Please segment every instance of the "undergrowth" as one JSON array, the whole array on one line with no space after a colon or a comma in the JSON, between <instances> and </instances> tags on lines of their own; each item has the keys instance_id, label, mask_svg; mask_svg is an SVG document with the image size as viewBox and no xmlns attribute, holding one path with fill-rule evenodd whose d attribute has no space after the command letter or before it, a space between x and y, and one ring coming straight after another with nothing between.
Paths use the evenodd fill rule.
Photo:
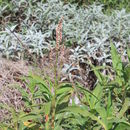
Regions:
<instances>
[{"instance_id":1,"label":"undergrowth","mask_svg":"<svg viewBox=\"0 0 130 130\"><path fill-rule=\"evenodd\" d=\"M77 4L64 3L59 0L35 1L28 1L24 0L18 1L6 1L1 0L0 11L0 52L3 57L15 59L16 60L30 56L32 59L33 55L36 59L43 58L44 61L44 53L50 50L49 57L51 61L49 65L52 74L36 73L32 72L28 75L19 78L16 74L16 80L20 83L16 84L7 83L5 87L16 93L14 98L18 97L18 102L12 101L12 104L7 102L9 99L0 100L0 111L5 113L3 117L0 121L0 130L82 130L129 130L130 126L130 97L129 99L130 91L130 54L129 45L130 41L129 32L130 32L129 25L129 13L126 13L125 9L113 11L109 16L103 13L103 5L93 4L89 6L77 6ZM64 64L65 45L70 47L69 51L71 52L68 59L69 60L68 64ZM102 1L107 7L109 10L109 6L114 8L114 3L119 1ZM90 75L94 75L89 80L94 82L92 85L92 90L85 84ZM57 26L58 19L63 16L59 22ZM4 93L0 92L0 99ZM77 82L79 78L83 83ZM63 72L66 77L60 74ZM76 77L72 80L72 75ZM53 50L55 51L54 56L53 55ZM80 1L84 3L86 1ZM63 27L63 33L62 30L62 25Z\"/></svg>"},{"instance_id":2,"label":"undergrowth","mask_svg":"<svg viewBox=\"0 0 130 130\"><path fill-rule=\"evenodd\" d=\"M129 96L130 88L130 60L128 64L124 65L121 60L120 56L116 50L115 46L111 43L112 70L113 70L115 74L113 78L112 75L103 75L100 70L104 68L101 66L94 66L89 60L88 62L98 79L98 81L93 91L91 91L85 88L78 83L71 83L59 82L59 77L58 73L59 69L56 62L54 66L54 74L55 80L53 81L48 77L44 77L44 79L36 74L30 73L30 75L21 79L26 87L26 90L17 85L13 85L16 89L20 91L22 96L22 100L24 101L24 107L16 111L12 105L12 107L5 104L0 103L0 108L9 111L9 116L4 117L0 124L1 130L37 130L35 129L43 130L41 129L50 130L81 130L85 129L92 130L102 130L100 129L109 130L128 130L130 126L129 119L129 114L130 100ZM128 57L130 58L129 51L128 49ZM58 51L58 44L57 46L57 53Z\"/></svg>"}]
</instances>

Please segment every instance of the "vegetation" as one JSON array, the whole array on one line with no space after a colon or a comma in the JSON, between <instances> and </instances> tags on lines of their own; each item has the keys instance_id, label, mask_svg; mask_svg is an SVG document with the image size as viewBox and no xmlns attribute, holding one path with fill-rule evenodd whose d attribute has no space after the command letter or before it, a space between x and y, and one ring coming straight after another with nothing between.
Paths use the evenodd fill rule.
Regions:
<instances>
[{"instance_id":1,"label":"vegetation","mask_svg":"<svg viewBox=\"0 0 130 130\"><path fill-rule=\"evenodd\" d=\"M130 91L129 92L130 86L130 63L124 66L119 55L118 54L113 44L111 44L111 50L112 62L113 64L112 68L115 73L115 75L111 81L111 75L105 76L99 71L100 67L95 67L90 63L98 79L98 82L95 87L93 91L86 89L79 84L74 85L67 83L59 83L55 70L55 82L53 83L48 76L44 79L36 75L31 74L27 77L23 78L23 80L26 85L28 89L24 89L18 86L15 87L20 91L22 95L22 99L25 104L24 109L17 111L12 107L6 106L8 105L1 104L1 109L6 109L10 112L11 116L1 122L1 128L11 130L42 129L47 129L45 130L56 129L54 130L63 129L67 130L70 129L93 129L116 130L125 130L130 128L129 119L129 111L130 101L128 96ZM57 68L54 69L57 70Z\"/></svg>"},{"instance_id":2,"label":"vegetation","mask_svg":"<svg viewBox=\"0 0 130 130\"><path fill-rule=\"evenodd\" d=\"M116 0L100 0L95 2L94 0L47 0L14 0L16 1L0 0L0 56L9 60L16 62L21 60L22 62L18 62L18 66L24 66L23 62L26 60L26 65L33 67L32 71L28 72L24 75L21 71L13 73L13 64L9 70L9 66L5 68L9 71L3 76L0 70L0 130L129 130L130 126L130 48L129 43L130 45L129 0L124 0L120 1ZM105 12L111 10L109 15Z\"/></svg>"},{"instance_id":3,"label":"vegetation","mask_svg":"<svg viewBox=\"0 0 130 130\"><path fill-rule=\"evenodd\" d=\"M104 4L105 8L105 10L110 11L112 10L110 9L118 9L127 8L125 9L129 11L130 4L128 0L64 0L64 2L78 3L79 5L88 4L86 5L93 4L95 2L99 2L100 4Z\"/></svg>"}]
</instances>

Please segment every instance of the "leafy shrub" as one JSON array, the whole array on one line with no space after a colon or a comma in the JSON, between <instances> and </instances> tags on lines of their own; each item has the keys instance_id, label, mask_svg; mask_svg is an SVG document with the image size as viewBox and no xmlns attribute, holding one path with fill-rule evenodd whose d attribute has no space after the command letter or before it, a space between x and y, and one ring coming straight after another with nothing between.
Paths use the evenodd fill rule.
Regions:
<instances>
[{"instance_id":1,"label":"leafy shrub","mask_svg":"<svg viewBox=\"0 0 130 130\"><path fill-rule=\"evenodd\" d=\"M121 129L125 130L129 129L130 124L127 122L129 122L128 117L129 119L129 114L128 112L130 104L130 98L128 97L130 84L130 78L128 78L130 73L130 60L129 63L127 65L123 65L121 58L118 54L114 45L112 43L111 46L111 50L112 62L113 66L112 68L115 72L115 76L111 81L111 75L107 75L105 76L99 71L99 67L94 67L92 64L92 67L99 81L96 86L94 90L93 89L92 94L89 93L82 88L82 92L84 96L84 97L81 98L81 103L82 101L84 105L83 106L79 108L80 107L75 108L73 107L71 111L73 113L78 113L84 116L88 117L88 116L93 120L97 121L97 123L99 123L101 126L100 126L95 124L94 124L92 128L95 129L101 129L101 127L102 125L102 127L106 130L112 130L110 129L117 130L121 130ZM89 109L89 113L88 111Z\"/></svg>"},{"instance_id":2,"label":"leafy shrub","mask_svg":"<svg viewBox=\"0 0 130 130\"><path fill-rule=\"evenodd\" d=\"M115 71L115 76L111 81L111 75L107 75L105 76L99 71L100 67L95 67L90 63L98 79L98 83L93 91L90 91L86 89L79 84L73 86L68 83L59 83L57 76L57 73L54 73L56 77L55 78L55 82L52 82L49 77L44 78L44 81L41 77L31 74L23 79L24 82L27 88L25 89L17 86L16 88L21 92L23 98L22 98L25 103L24 109L18 112L16 112L13 108L6 106L8 105L1 104L0 107L6 109L11 113L12 117L11 124L4 122L0 124L1 129L5 129L3 128L25 130L28 128L31 130L36 129L40 129L44 128L47 130L52 129L59 130L57 129L72 130L89 129L120 130L128 130L130 126L128 119L129 117L128 109L129 111L130 101L128 95L130 87L129 68L129 63L124 66L119 55L118 54L114 45L111 43L111 52L113 67L112 69Z\"/></svg>"},{"instance_id":3,"label":"leafy shrub","mask_svg":"<svg viewBox=\"0 0 130 130\"><path fill-rule=\"evenodd\" d=\"M84 83L82 84L88 87L89 85L85 85L88 80L94 80L94 83L90 83L93 87L95 82L95 75L90 78L89 76L92 72L90 66L86 63L86 59L92 59L98 65L111 65L112 61L110 55L110 42L113 42L116 47L118 51L122 56L123 62L128 62L126 50L126 46L129 45L130 41L129 33L130 33L129 17L130 17L129 13L126 13L124 9L120 11L115 11L109 16L105 15L102 10L103 10L103 6L94 4L88 7L79 7L78 9L76 4L70 5L72 4L63 4L63 2L56 0L50 0L45 3L39 2L35 4L32 2L22 1L24 2L15 1L15 5L11 0L12 3L10 7L12 10L11 17L16 17L16 19L12 21L11 19L6 21L5 24L1 24L0 41L0 51L2 55L8 58L18 59L23 58L23 54L27 57L32 57L31 53L39 57L43 57L44 53L52 48L55 44L55 28L58 21L60 17L64 16L63 25L63 42L67 45L72 46L71 51L71 55L69 59L69 63L64 65L64 67L62 71L66 77L62 79L68 78L72 80L72 76L77 79ZM8 11L6 6L0 6L2 10L1 15L3 21L7 18L8 20L8 14L4 13ZM75 75L73 76L71 72L76 70L81 72L80 63L83 64L85 69L83 71L80 75ZM21 22L18 21L20 18ZM5 30L2 28L6 28ZM2 17L5 16L5 18Z\"/></svg>"}]
</instances>

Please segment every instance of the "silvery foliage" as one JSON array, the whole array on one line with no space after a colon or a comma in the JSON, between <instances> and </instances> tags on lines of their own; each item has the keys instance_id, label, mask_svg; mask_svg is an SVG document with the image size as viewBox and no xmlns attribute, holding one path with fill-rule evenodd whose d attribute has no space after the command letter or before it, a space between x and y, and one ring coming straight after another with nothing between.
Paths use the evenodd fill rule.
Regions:
<instances>
[{"instance_id":1,"label":"silvery foliage","mask_svg":"<svg viewBox=\"0 0 130 130\"><path fill-rule=\"evenodd\" d=\"M13 35L10 31L11 30L6 29L5 31L1 32L0 39L0 45L1 43L0 49L1 53L7 57L20 58L21 58L22 51L23 53L25 49L23 46L24 45L26 45L28 47L28 51L31 53L36 54L42 56L43 56L43 54L44 50L48 50L50 46L50 44L49 43L45 41L46 36L47 38L48 33L43 34L41 31L30 30L33 28L31 26L31 29L27 30L25 35L23 34L14 33ZM16 35L17 37L14 36Z\"/></svg>"},{"instance_id":2,"label":"silvery foliage","mask_svg":"<svg viewBox=\"0 0 130 130\"><path fill-rule=\"evenodd\" d=\"M107 57L110 57L109 48L110 40L115 44L117 48L123 47L130 42L130 14L125 12L124 8L120 11L115 11L109 16L105 15L102 10L104 5L100 5L94 4L87 7L79 7L78 9L76 4L70 5L72 4L65 4L59 0L47 0L47 3L36 2L33 6L30 1L24 0L11 0L16 6L13 11L16 12L20 7L28 6L24 10L25 19L21 23L21 32L18 33L14 32L22 42L22 43L26 45L31 53L35 53L38 55L43 56L44 50L48 50L52 47L50 46L55 44L55 40L53 37L53 32L57 25L58 21L62 16L64 17L63 28L63 36L65 43L69 43L73 44L74 42L77 43L78 47L72 50L73 54L71 57L72 59L76 60L77 54L81 61L83 58L86 54L93 58L98 60L99 62L104 60L104 62L108 62L111 60ZM14 54L14 50L20 54L24 51L24 49L11 32L7 29L0 33L0 50L3 55L16 56L16 54ZM126 55L125 48L122 53ZM95 55L98 52L100 52L100 56ZM14 28L16 26L14 25L8 28ZM18 54L17 57L21 57Z\"/></svg>"}]
</instances>

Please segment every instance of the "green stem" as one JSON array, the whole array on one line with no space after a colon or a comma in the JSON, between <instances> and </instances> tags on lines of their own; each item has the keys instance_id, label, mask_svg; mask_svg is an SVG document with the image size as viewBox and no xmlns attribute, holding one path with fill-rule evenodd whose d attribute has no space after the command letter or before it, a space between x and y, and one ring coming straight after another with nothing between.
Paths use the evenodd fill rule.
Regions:
<instances>
[{"instance_id":1,"label":"green stem","mask_svg":"<svg viewBox=\"0 0 130 130\"><path fill-rule=\"evenodd\" d=\"M50 130L49 126L49 122L48 120L45 124L45 130Z\"/></svg>"},{"instance_id":2,"label":"green stem","mask_svg":"<svg viewBox=\"0 0 130 130\"><path fill-rule=\"evenodd\" d=\"M56 109L55 104L55 96L53 97L52 106L52 119L51 126L52 130L54 130L54 129L55 125L54 127L55 123L54 125L55 119L55 107Z\"/></svg>"},{"instance_id":3,"label":"green stem","mask_svg":"<svg viewBox=\"0 0 130 130\"><path fill-rule=\"evenodd\" d=\"M15 126L16 130L18 130L18 123L16 122Z\"/></svg>"},{"instance_id":4,"label":"green stem","mask_svg":"<svg viewBox=\"0 0 130 130\"><path fill-rule=\"evenodd\" d=\"M52 130L54 130L55 124L54 125L55 120L55 116L56 106L56 92L58 84L58 69L57 71L58 67L58 49L57 47L56 54L56 62L54 66L54 72L55 78L54 91L54 95L52 101L52 119L51 126Z\"/></svg>"}]
</instances>

